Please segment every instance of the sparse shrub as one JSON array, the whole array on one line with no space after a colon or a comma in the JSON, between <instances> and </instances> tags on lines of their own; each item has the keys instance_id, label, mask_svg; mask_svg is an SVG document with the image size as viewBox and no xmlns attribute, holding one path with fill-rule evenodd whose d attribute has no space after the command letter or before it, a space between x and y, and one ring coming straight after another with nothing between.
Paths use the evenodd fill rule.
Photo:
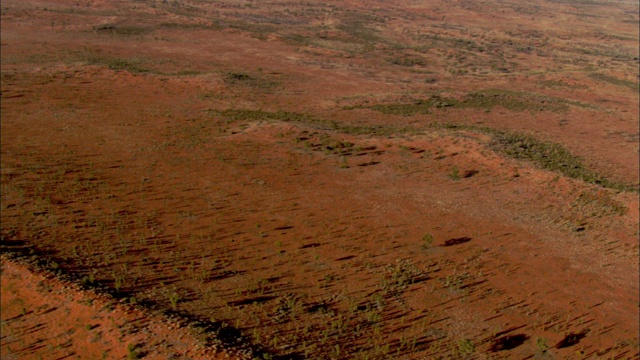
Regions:
<instances>
[{"instance_id":1,"label":"sparse shrub","mask_svg":"<svg viewBox=\"0 0 640 360\"><path fill-rule=\"evenodd\" d=\"M260 78L246 73L240 72L230 72L225 75L225 82L229 85L242 85L249 86L266 89L274 87L279 84L275 82Z\"/></svg>"},{"instance_id":2,"label":"sparse shrub","mask_svg":"<svg viewBox=\"0 0 640 360\"><path fill-rule=\"evenodd\" d=\"M114 282L114 286L116 290L116 291L120 291L120 290L124 284L125 279L124 275L120 274L117 274L114 270L113 274Z\"/></svg>"},{"instance_id":3,"label":"sparse shrub","mask_svg":"<svg viewBox=\"0 0 640 360\"><path fill-rule=\"evenodd\" d=\"M461 355L469 355L475 352L475 346L471 340L467 339L462 339L458 341L458 349Z\"/></svg>"},{"instance_id":4,"label":"sparse shrub","mask_svg":"<svg viewBox=\"0 0 640 360\"><path fill-rule=\"evenodd\" d=\"M127 347L127 359L131 360L138 359L139 359L139 354L137 351L137 345L133 344L129 344Z\"/></svg>"},{"instance_id":5,"label":"sparse shrub","mask_svg":"<svg viewBox=\"0 0 640 360\"><path fill-rule=\"evenodd\" d=\"M347 159L346 156L341 156L340 159L340 163L339 167L344 169L349 167L347 163Z\"/></svg>"},{"instance_id":6,"label":"sparse shrub","mask_svg":"<svg viewBox=\"0 0 640 360\"><path fill-rule=\"evenodd\" d=\"M242 81L248 81L252 79L253 78L249 75L245 73L239 73L231 72L227 74L226 79L231 82Z\"/></svg>"},{"instance_id":7,"label":"sparse shrub","mask_svg":"<svg viewBox=\"0 0 640 360\"><path fill-rule=\"evenodd\" d=\"M180 295L175 291L172 292L168 294L168 298L170 302L172 309L175 310L177 309L177 305L180 299Z\"/></svg>"},{"instance_id":8,"label":"sparse shrub","mask_svg":"<svg viewBox=\"0 0 640 360\"><path fill-rule=\"evenodd\" d=\"M449 178L453 179L451 180L456 180L460 179L459 169L455 166L451 169L451 173L449 174Z\"/></svg>"},{"instance_id":9,"label":"sparse shrub","mask_svg":"<svg viewBox=\"0 0 640 360\"><path fill-rule=\"evenodd\" d=\"M387 291L396 292L405 288L409 285L423 280L426 276L424 272L416 266L409 260L402 260L398 259L395 264L390 264L386 266L387 275L385 279L383 280L382 285L383 290Z\"/></svg>"},{"instance_id":10,"label":"sparse shrub","mask_svg":"<svg viewBox=\"0 0 640 360\"><path fill-rule=\"evenodd\" d=\"M145 73L150 71L141 64L141 59L130 59L110 58L94 56L95 57L90 57L86 60L89 64L105 66L110 69L116 71L127 71L131 73Z\"/></svg>"},{"instance_id":11,"label":"sparse shrub","mask_svg":"<svg viewBox=\"0 0 640 360\"><path fill-rule=\"evenodd\" d=\"M537 348L538 350L541 354L545 354L549 348L548 344L546 339L542 337L539 337L536 341Z\"/></svg>"},{"instance_id":12,"label":"sparse shrub","mask_svg":"<svg viewBox=\"0 0 640 360\"><path fill-rule=\"evenodd\" d=\"M421 247L422 249L426 249L430 248L434 240L433 234L427 233L425 234L424 234L421 240L422 240L422 243Z\"/></svg>"}]
</instances>

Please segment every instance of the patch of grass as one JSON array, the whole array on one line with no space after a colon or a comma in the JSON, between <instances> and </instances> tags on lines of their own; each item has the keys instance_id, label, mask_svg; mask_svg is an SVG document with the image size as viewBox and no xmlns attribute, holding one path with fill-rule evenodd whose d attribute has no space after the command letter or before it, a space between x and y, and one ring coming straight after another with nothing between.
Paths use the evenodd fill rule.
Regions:
<instances>
[{"instance_id":1,"label":"patch of grass","mask_svg":"<svg viewBox=\"0 0 640 360\"><path fill-rule=\"evenodd\" d=\"M346 156L341 156L339 160L339 167L343 169L349 168L347 161L347 160Z\"/></svg>"},{"instance_id":2,"label":"patch of grass","mask_svg":"<svg viewBox=\"0 0 640 360\"><path fill-rule=\"evenodd\" d=\"M269 89L278 86L278 83L276 82L264 79L258 77L247 73L241 72L229 72L225 74L224 80L228 85L243 86L258 87L256 88Z\"/></svg>"},{"instance_id":3,"label":"patch of grass","mask_svg":"<svg viewBox=\"0 0 640 360\"><path fill-rule=\"evenodd\" d=\"M458 341L458 349L461 355L469 355L475 352L475 346L471 340L467 339L462 339Z\"/></svg>"},{"instance_id":4,"label":"patch of grass","mask_svg":"<svg viewBox=\"0 0 640 360\"><path fill-rule=\"evenodd\" d=\"M281 122L299 123L325 130L333 130L349 134L358 135L389 136L399 134L418 134L419 130L412 127L386 126L367 126L345 125L340 124L334 121L323 119L307 114L283 111L278 111L272 112L260 110L236 109L228 109L223 111L215 110L208 110L211 115L223 117L227 122L248 121Z\"/></svg>"},{"instance_id":5,"label":"patch of grass","mask_svg":"<svg viewBox=\"0 0 640 360\"><path fill-rule=\"evenodd\" d=\"M459 169L455 166L451 169L451 173L449 174L449 178L453 180L459 180L461 177L459 173Z\"/></svg>"},{"instance_id":6,"label":"patch of grass","mask_svg":"<svg viewBox=\"0 0 640 360\"><path fill-rule=\"evenodd\" d=\"M592 73L588 76L595 80L604 82L618 86L626 87L636 91L639 89L640 85L639 83L623 79L621 79L604 74L600 73Z\"/></svg>"},{"instance_id":7,"label":"patch of grass","mask_svg":"<svg viewBox=\"0 0 640 360\"><path fill-rule=\"evenodd\" d=\"M489 111L498 106L514 111L520 112L525 111L565 111L569 109L569 104L576 105L580 103L533 93L512 91L499 89L488 89L467 94L465 98L456 104L457 107L464 108L474 108Z\"/></svg>"},{"instance_id":8,"label":"patch of grass","mask_svg":"<svg viewBox=\"0 0 640 360\"><path fill-rule=\"evenodd\" d=\"M271 24L259 24L252 21L232 20L234 21L227 21L229 28L236 29L241 31L245 31L249 33L258 39L265 40L269 34L277 32L278 28Z\"/></svg>"},{"instance_id":9,"label":"patch of grass","mask_svg":"<svg viewBox=\"0 0 640 360\"><path fill-rule=\"evenodd\" d=\"M378 104L367 106L353 106L343 108L346 110L366 108L378 111L384 114L410 116L418 114L430 114L430 109L435 108L446 108L450 107L461 108L473 108L483 110L488 112L499 106L509 110L518 112L527 111L535 112L540 111L550 111L557 112L569 110L569 105L583 107L590 107L590 105L575 101L557 98L539 94L524 92L520 92L498 89L488 89L470 93L460 100L445 97L437 95L433 95L426 99L421 99L411 103Z\"/></svg>"},{"instance_id":10,"label":"patch of grass","mask_svg":"<svg viewBox=\"0 0 640 360\"><path fill-rule=\"evenodd\" d=\"M225 80L229 83L239 83L248 82L254 80L254 78L248 74L244 73L230 72L226 74L226 76Z\"/></svg>"},{"instance_id":11,"label":"patch of grass","mask_svg":"<svg viewBox=\"0 0 640 360\"><path fill-rule=\"evenodd\" d=\"M390 64L408 67L419 66L424 66L426 65L426 61L421 57L415 56L408 56L406 57L388 58L387 60Z\"/></svg>"},{"instance_id":12,"label":"patch of grass","mask_svg":"<svg viewBox=\"0 0 640 360\"><path fill-rule=\"evenodd\" d=\"M427 99L420 99L413 103L382 104L378 104L370 106L359 106L345 107L344 110L359 109L365 108L378 111L384 114L409 116L419 114L429 114L432 107L441 108L454 106L458 103L455 99L444 98L437 95L433 95Z\"/></svg>"},{"instance_id":13,"label":"patch of grass","mask_svg":"<svg viewBox=\"0 0 640 360\"><path fill-rule=\"evenodd\" d=\"M127 347L127 359L133 360L134 359L138 359L140 358L139 354L137 350L137 345L133 344L129 344Z\"/></svg>"},{"instance_id":14,"label":"patch of grass","mask_svg":"<svg viewBox=\"0 0 640 360\"><path fill-rule=\"evenodd\" d=\"M542 141L527 135L510 133L500 133L496 135L496 145L499 150L508 156L519 159L523 159L531 161L544 169L558 172L568 177L581 180L589 183L601 185L605 187L622 190L626 190L628 187L622 184L616 183L601 176L587 169L580 158L572 154L568 149L557 143Z\"/></svg>"},{"instance_id":15,"label":"patch of grass","mask_svg":"<svg viewBox=\"0 0 640 360\"><path fill-rule=\"evenodd\" d=\"M395 264L388 264L385 269L387 274L386 275L382 282L381 287L387 293L395 294L406 288L410 285L424 280L428 277L426 273L411 262L411 260L403 259L405 260L397 259Z\"/></svg>"},{"instance_id":16,"label":"patch of grass","mask_svg":"<svg viewBox=\"0 0 640 360\"><path fill-rule=\"evenodd\" d=\"M365 26L366 22L361 19L352 18L343 20L342 23L336 26L337 29L352 37L358 41L364 43L377 43L382 41L381 37L378 34L378 30Z\"/></svg>"},{"instance_id":17,"label":"patch of grass","mask_svg":"<svg viewBox=\"0 0 640 360\"><path fill-rule=\"evenodd\" d=\"M303 46L307 46L312 43L311 42L311 38L308 36L300 34L294 34L287 35L283 37L283 41L286 43L294 45Z\"/></svg>"},{"instance_id":18,"label":"patch of grass","mask_svg":"<svg viewBox=\"0 0 640 360\"><path fill-rule=\"evenodd\" d=\"M161 28L172 29L200 30L219 30L224 28L218 24L210 25L204 24L184 23L164 22L159 25Z\"/></svg>"},{"instance_id":19,"label":"patch of grass","mask_svg":"<svg viewBox=\"0 0 640 360\"><path fill-rule=\"evenodd\" d=\"M363 126L341 125L336 125L335 129L344 133L356 135L386 136L386 137L394 135L403 134L415 135L420 133L419 129L412 127L406 127L386 125L384 126Z\"/></svg>"},{"instance_id":20,"label":"patch of grass","mask_svg":"<svg viewBox=\"0 0 640 360\"><path fill-rule=\"evenodd\" d=\"M538 351L541 354L546 354L546 353L549 348L549 346L546 339L541 337L537 339L536 344Z\"/></svg>"},{"instance_id":21,"label":"patch of grass","mask_svg":"<svg viewBox=\"0 0 640 360\"><path fill-rule=\"evenodd\" d=\"M146 73L150 71L150 70L142 66L140 59L132 59L110 58L90 56L85 60L92 65L99 65L104 66L112 70L117 71L127 71L131 73Z\"/></svg>"},{"instance_id":22,"label":"patch of grass","mask_svg":"<svg viewBox=\"0 0 640 360\"><path fill-rule=\"evenodd\" d=\"M532 162L537 166L543 169L559 173L565 176L619 191L639 191L636 186L614 181L586 168L581 158L573 154L561 144L540 140L528 135L498 130L492 128L469 125L434 124L431 126L464 130L477 131L492 135L493 139L493 149L507 156Z\"/></svg>"},{"instance_id":23,"label":"patch of grass","mask_svg":"<svg viewBox=\"0 0 640 360\"><path fill-rule=\"evenodd\" d=\"M287 122L316 123L320 122L321 120L310 115L292 112L281 111L271 112L260 110L238 109L229 109L221 111L215 110L210 110L210 114L221 116L230 122L241 121L255 121L278 122L278 121Z\"/></svg>"},{"instance_id":24,"label":"patch of grass","mask_svg":"<svg viewBox=\"0 0 640 360\"><path fill-rule=\"evenodd\" d=\"M422 243L421 247L422 249L426 249L430 248L434 240L433 234L427 233L422 237Z\"/></svg>"},{"instance_id":25,"label":"patch of grass","mask_svg":"<svg viewBox=\"0 0 640 360\"><path fill-rule=\"evenodd\" d=\"M626 206L613 198L607 193L599 191L585 191L580 193L572 205L572 207L579 209L583 213L590 214L597 217L616 215L622 215L626 214L628 210Z\"/></svg>"},{"instance_id":26,"label":"patch of grass","mask_svg":"<svg viewBox=\"0 0 640 360\"><path fill-rule=\"evenodd\" d=\"M98 33L103 33L120 36L137 36L142 35L148 33L152 31L152 29L138 26L121 26L110 24L103 24L105 25L94 26L93 30Z\"/></svg>"},{"instance_id":27,"label":"patch of grass","mask_svg":"<svg viewBox=\"0 0 640 360\"><path fill-rule=\"evenodd\" d=\"M586 85L575 84L571 84L566 82L562 80L555 79L550 79L548 80L542 80L538 82L539 85L546 88L555 88L553 89L562 88L584 89L588 88L587 87Z\"/></svg>"},{"instance_id":28,"label":"patch of grass","mask_svg":"<svg viewBox=\"0 0 640 360\"><path fill-rule=\"evenodd\" d=\"M177 310L177 307L180 300L180 295L175 291L171 292L167 295L167 296L170 302L171 306L173 310Z\"/></svg>"},{"instance_id":29,"label":"patch of grass","mask_svg":"<svg viewBox=\"0 0 640 360\"><path fill-rule=\"evenodd\" d=\"M174 74L177 76L192 76L201 75L203 72L196 70L181 70Z\"/></svg>"}]
</instances>

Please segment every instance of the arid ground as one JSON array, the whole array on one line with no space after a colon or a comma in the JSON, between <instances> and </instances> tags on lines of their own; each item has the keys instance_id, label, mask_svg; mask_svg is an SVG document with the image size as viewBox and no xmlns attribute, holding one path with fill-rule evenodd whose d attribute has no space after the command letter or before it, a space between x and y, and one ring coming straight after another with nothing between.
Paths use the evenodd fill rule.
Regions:
<instances>
[{"instance_id":1,"label":"arid ground","mask_svg":"<svg viewBox=\"0 0 640 360\"><path fill-rule=\"evenodd\" d=\"M639 172L638 0L613 0L255 1L251 0L4 0L1 4L1 157L2 313L1 354L3 359L218 359L637 359L639 355L638 196Z\"/></svg>"}]
</instances>

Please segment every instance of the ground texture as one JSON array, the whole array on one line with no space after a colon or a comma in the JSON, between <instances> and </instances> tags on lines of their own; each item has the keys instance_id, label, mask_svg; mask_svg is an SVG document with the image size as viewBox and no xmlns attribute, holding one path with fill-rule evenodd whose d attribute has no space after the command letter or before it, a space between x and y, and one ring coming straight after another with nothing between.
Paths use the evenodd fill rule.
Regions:
<instances>
[{"instance_id":1,"label":"ground texture","mask_svg":"<svg viewBox=\"0 0 640 360\"><path fill-rule=\"evenodd\" d=\"M454 359L634 359L638 357L638 1L430 1L326 1L322 2L250 1L5 1L1 4L1 90L2 358L61 358Z\"/></svg>"}]
</instances>

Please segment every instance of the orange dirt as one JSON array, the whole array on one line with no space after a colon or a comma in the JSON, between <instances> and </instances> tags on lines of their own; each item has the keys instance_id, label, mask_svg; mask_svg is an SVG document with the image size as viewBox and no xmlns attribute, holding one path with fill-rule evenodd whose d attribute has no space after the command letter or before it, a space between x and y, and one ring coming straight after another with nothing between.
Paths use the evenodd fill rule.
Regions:
<instances>
[{"instance_id":1,"label":"orange dirt","mask_svg":"<svg viewBox=\"0 0 640 360\"><path fill-rule=\"evenodd\" d=\"M32 273L27 267L4 258L2 272L2 359L23 358L80 358L84 359L123 358L130 356L153 358L209 358L213 359L238 358L238 356L217 351L212 347L205 348L199 339L200 335L192 331L181 319L157 316L128 304L123 304L90 291L83 290L71 282L61 282L49 273Z\"/></svg>"},{"instance_id":2,"label":"orange dirt","mask_svg":"<svg viewBox=\"0 0 640 360\"><path fill-rule=\"evenodd\" d=\"M1 151L2 201L2 358L248 358L279 359L638 358L638 15L637 1L524 1L512 4L492 1L375 2L341 1L295 3L280 1L4 1L2 5ZM558 145L539 159L568 170L563 173L524 157L540 155L552 143Z\"/></svg>"}]
</instances>

